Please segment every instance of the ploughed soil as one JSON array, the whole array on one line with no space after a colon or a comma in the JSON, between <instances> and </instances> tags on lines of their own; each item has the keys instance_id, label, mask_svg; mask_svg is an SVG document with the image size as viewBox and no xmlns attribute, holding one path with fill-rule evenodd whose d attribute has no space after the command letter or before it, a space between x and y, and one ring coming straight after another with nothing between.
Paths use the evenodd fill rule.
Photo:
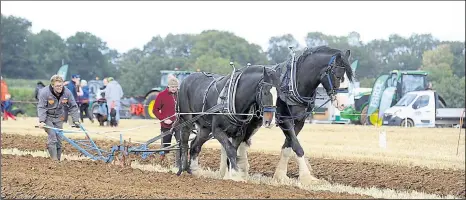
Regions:
<instances>
[{"instance_id":1,"label":"ploughed soil","mask_svg":"<svg viewBox=\"0 0 466 200\"><path fill-rule=\"evenodd\" d=\"M465 189L465 171L461 170L431 169L423 167L413 167L390 165L371 162L361 162L319 158L311 158L310 163L313 169L313 173L317 178L325 180L331 183L337 183L357 187L368 187L387 188L400 191L411 190L432 194L445 195L453 195L462 198L466 198ZM2 134L2 148L17 148L23 150L45 150L46 137L27 136L8 134ZM255 152L249 152L248 155L250 166L250 174L259 173L267 176L272 177L276 166L279 160L279 155L275 155ZM199 160L199 164L204 168L210 168L216 170L219 168L220 151L216 149L203 148ZM165 160L161 161L159 155L140 161L143 163L158 163L168 167L174 163L173 156L167 156ZM298 169L297 164L294 159L290 159L288 167L288 177L297 178L298 174ZM96 144L103 149L109 149L118 142L102 140L96 140ZM77 154L80 152L64 141L65 154ZM136 159L141 160L141 157L133 155L132 160ZM152 148L157 148L157 144Z\"/></svg>"},{"instance_id":2,"label":"ploughed soil","mask_svg":"<svg viewBox=\"0 0 466 200\"><path fill-rule=\"evenodd\" d=\"M26 156L2 155L1 185L1 198L19 198L23 199L30 198L58 198L62 199L75 198L83 199L88 198L243 198L284 198L300 198L336 199L351 198L358 199L371 197L344 193L333 193L325 191L312 192L288 186L272 186L260 184L243 183L226 180L220 180L204 178L197 178L193 176L185 175L178 177L174 174L150 172L129 168L123 168L106 164L102 162L80 161L63 161L59 163L54 162L47 158Z\"/></svg>"}]
</instances>

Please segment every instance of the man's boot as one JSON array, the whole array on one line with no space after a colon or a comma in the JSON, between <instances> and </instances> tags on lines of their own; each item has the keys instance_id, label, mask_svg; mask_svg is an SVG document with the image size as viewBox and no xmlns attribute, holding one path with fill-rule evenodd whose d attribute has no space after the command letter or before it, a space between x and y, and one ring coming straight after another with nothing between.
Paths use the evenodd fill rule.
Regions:
<instances>
[{"instance_id":1,"label":"man's boot","mask_svg":"<svg viewBox=\"0 0 466 200\"><path fill-rule=\"evenodd\" d=\"M48 151L52 160L56 161L58 160L57 155L57 150L56 143L52 143L54 144L48 144Z\"/></svg>"},{"instance_id":2,"label":"man's boot","mask_svg":"<svg viewBox=\"0 0 466 200\"><path fill-rule=\"evenodd\" d=\"M61 161L62 148L57 148L57 157L58 161Z\"/></svg>"}]
</instances>

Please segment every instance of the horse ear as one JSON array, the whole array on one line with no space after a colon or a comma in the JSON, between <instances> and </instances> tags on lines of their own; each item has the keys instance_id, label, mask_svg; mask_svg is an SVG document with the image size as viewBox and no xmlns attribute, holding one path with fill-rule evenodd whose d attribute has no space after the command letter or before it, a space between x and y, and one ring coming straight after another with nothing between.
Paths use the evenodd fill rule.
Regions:
<instances>
[{"instance_id":1,"label":"horse ear","mask_svg":"<svg viewBox=\"0 0 466 200\"><path fill-rule=\"evenodd\" d=\"M272 70L270 70L265 67L263 67L263 73L264 81L268 83L273 83L273 77L272 77L273 75Z\"/></svg>"},{"instance_id":2,"label":"horse ear","mask_svg":"<svg viewBox=\"0 0 466 200\"><path fill-rule=\"evenodd\" d=\"M269 77L267 71L265 67L263 67L263 73L264 81L267 82L269 81Z\"/></svg>"},{"instance_id":3,"label":"horse ear","mask_svg":"<svg viewBox=\"0 0 466 200\"><path fill-rule=\"evenodd\" d=\"M344 56L345 56L345 58L349 60L349 59L351 55L351 51L348 49L347 49Z\"/></svg>"}]
</instances>

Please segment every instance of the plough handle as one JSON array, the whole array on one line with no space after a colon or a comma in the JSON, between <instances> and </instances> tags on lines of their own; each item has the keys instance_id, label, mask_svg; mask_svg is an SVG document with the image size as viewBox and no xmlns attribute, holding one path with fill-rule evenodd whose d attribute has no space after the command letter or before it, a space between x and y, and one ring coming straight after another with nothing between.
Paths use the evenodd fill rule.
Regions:
<instances>
[{"instance_id":1,"label":"plough handle","mask_svg":"<svg viewBox=\"0 0 466 200\"><path fill-rule=\"evenodd\" d=\"M71 125L71 127L76 128L80 128L80 126L78 125ZM53 127L45 126L43 127L46 128L51 128ZM35 128L39 128L40 127L36 125Z\"/></svg>"}]
</instances>

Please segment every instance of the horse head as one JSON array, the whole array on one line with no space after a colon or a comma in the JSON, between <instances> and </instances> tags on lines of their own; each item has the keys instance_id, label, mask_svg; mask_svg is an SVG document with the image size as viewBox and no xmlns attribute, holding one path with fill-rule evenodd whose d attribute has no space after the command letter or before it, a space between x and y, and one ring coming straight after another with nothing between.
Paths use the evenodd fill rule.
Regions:
<instances>
[{"instance_id":1,"label":"horse head","mask_svg":"<svg viewBox=\"0 0 466 200\"><path fill-rule=\"evenodd\" d=\"M298 58L297 65L299 71L301 72L297 74L303 78L300 80L306 79L304 75L310 75L305 71L311 72L311 77L310 81L314 81L316 87L320 83L322 84L334 107L340 110L343 110L346 102L345 95L337 95L339 94L348 92L347 88L340 88L340 83L345 82L345 72L350 83L353 81L353 73L349 61L351 54L351 50L346 50L345 53L337 49L333 49L326 46L321 46L313 49L307 50Z\"/></svg>"},{"instance_id":2,"label":"horse head","mask_svg":"<svg viewBox=\"0 0 466 200\"><path fill-rule=\"evenodd\" d=\"M255 101L259 104L261 114L263 118L263 122L262 126L267 128L271 128L271 126L274 116L275 111L276 111L277 89L279 82L278 77L274 75L275 70L271 69L272 68L263 67L263 78L259 85L260 85L258 94Z\"/></svg>"}]
</instances>

